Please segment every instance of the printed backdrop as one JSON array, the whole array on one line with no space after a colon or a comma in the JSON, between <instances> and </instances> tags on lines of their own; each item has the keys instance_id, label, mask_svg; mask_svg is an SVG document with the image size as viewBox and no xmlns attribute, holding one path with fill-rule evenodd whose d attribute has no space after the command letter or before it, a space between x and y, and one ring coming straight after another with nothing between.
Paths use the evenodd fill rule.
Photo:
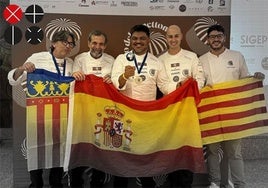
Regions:
<instances>
[{"instance_id":1,"label":"printed backdrop","mask_svg":"<svg viewBox=\"0 0 268 188\"><path fill-rule=\"evenodd\" d=\"M152 0L148 1L136 0L118 1L120 0L110 1L102 0L56 1L51 0L43 1L11 0L10 2L21 6L23 10L34 3L39 3L44 11L44 17L37 23L33 23L24 17L15 26L21 30L23 36L21 40L18 44L12 46L12 66L16 67L22 64L32 53L42 51L48 50L50 46L49 40L55 31L62 29L72 30L75 33L78 40L76 45L71 54L71 58L84 51L88 51L87 42L88 33L93 29L98 29L107 33L108 39L108 45L106 52L116 57L119 54L129 50L129 29L136 24L145 24L150 28L152 42L149 50L156 55L161 53L167 49L167 45L165 39L165 33L168 26L172 24L176 24L180 25L185 37L181 45L186 49L194 51L199 55L207 52L208 48L205 41L205 36L206 30L211 24L220 23L226 28L227 36L230 34L230 4L231 0L219 1L173 1ZM24 93L20 87L13 87L13 118L13 127L15 131L13 132L14 142L14 187L27 187L29 180L26 162L27 155L25 145L26 129L25 102L26 98ZM28 42L30 40L25 38L25 32L32 26L39 27L44 34L44 37L41 42L34 45ZM228 36L227 41L230 41ZM230 42L227 42L228 47Z\"/></svg>"}]
</instances>

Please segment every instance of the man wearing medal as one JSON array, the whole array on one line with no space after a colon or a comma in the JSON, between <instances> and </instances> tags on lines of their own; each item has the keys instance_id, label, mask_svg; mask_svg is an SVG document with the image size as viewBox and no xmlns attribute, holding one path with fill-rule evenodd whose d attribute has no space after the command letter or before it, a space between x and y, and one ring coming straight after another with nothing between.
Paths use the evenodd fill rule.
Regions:
<instances>
[{"instance_id":1,"label":"man wearing medal","mask_svg":"<svg viewBox=\"0 0 268 188\"><path fill-rule=\"evenodd\" d=\"M179 26L175 25L172 25L168 27L166 34L166 38L168 46L168 51L158 57L162 62L165 67L168 76L171 83L178 83L178 85L182 85L188 78L193 77L197 82L200 90L204 85L205 79L202 67L196 54L187 50L181 48L181 42L183 35ZM171 187L175 187L190 188L193 181L193 174L190 170L182 169L169 174L169 178L171 182Z\"/></svg>"},{"instance_id":2,"label":"man wearing medal","mask_svg":"<svg viewBox=\"0 0 268 188\"><path fill-rule=\"evenodd\" d=\"M144 25L136 25L129 30L131 35L130 40L130 44L132 49L133 50L125 54L120 54L116 59L113 66L112 73L112 81L116 88L123 94L133 99L144 101L151 101L156 100L156 91L158 87L162 93L167 94L176 89L176 83L170 83L164 67L162 63L152 54L148 52L150 41L150 32L148 27ZM114 177L114 187L127 187L128 182L128 178L118 177ZM139 179L141 180L142 187L155 187L155 183L152 177L143 177Z\"/></svg>"},{"instance_id":3,"label":"man wearing medal","mask_svg":"<svg viewBox=\"0 0 268 188\"><path fill-rule=\"evenodd\" d=\"M72 72L73 60L67 57L75 46L75 38L74 34L73 34L68 31L59 31L54 34L51 41L51 48L50 46L51 51L46 51L32 54L25 62L24 64L10 71L8 75L8 79L10 84L14 86L20 84L25 81L27 77L27 73L31 73L35 71L35 69L42 69L59 74L61 76L71 76ZM59 188L63 187L62 181L63 173L63 166L57 166L50 168L49 181L50 187L55 188ZM30 170L30 175L31 183L29 187L42 188L44 183L42 177L43 169L36 169L34 170Z\"/></svg>"}]
</instances>

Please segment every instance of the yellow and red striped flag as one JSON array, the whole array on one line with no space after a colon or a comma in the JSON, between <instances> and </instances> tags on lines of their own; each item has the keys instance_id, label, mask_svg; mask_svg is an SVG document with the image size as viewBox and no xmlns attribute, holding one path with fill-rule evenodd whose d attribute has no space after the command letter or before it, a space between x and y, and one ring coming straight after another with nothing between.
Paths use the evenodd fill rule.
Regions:
<instances>
[{"instance_id":1,"label":"yellow and red striped flag","mask_svg":"<svg viewBox=\"0 0 268 188\"><path fill-rule=\"evenodd\" d=\"M153 176L168 173L180 169L188 169L194 172L201 173L205 172L202 144L196 104L199 95L197 85L195 81L191 79L182 87L170 94L159 100L146 102L138 101L125 96L118 92L113 85L104 83L102 78L99 78L93 75L87 75L86 80L81 82L75 81L74 88L70 93L70 105L65 162L64 166L65 170L74 168L80 166L88 166L93 167L114 175L129 177L140 177Z\"/></svg>"},{"instance_id":2,"label":"yellow and red striped flag","mask_svg":"<svg viewBox=\"0 0 268 188\"><path fill-rule=\"evenodd\" d=\"M27 157L28 171L32 170L56 167L63 167L64 158L67 127L67 121L70 83L74 79L71 77L63 77L51 72L42 69L38 69L27 75L26 105L26 117L27 151Z\"/></svg>"},{"instance_id":3,"label":"yellow and red striped flag","mask_svg":"<svg viewBox=\"0 0 268 188\"><path fill-rule=\"evenodd\" d=\"M198 108L202 139L204 144L208 144L228 140L237 139L260 134L268 132L268 115L266 107L264 92L262 81L254 78L247 78L239 80L231 81L214 85L213 88L206 87L201 90L201 101Z\"/></svg>"}]
</instances>

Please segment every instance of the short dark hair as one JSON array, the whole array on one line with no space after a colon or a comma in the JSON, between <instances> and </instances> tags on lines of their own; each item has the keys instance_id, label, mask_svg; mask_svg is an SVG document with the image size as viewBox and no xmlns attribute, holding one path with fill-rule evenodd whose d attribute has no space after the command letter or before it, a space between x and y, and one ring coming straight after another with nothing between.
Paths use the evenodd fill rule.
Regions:
<instances>
[{"instance_id":1,"label":"short dark hair","mask_svg":"<svg viewBox=\"0 0 268 188\"><path fill-rule=\"evenodd\" d=\"M88 37L88 41L91 42L91 37L94 36L103 36L105 39L105 44L107 44L108 40L107 35L103 32L99 30L94 30L90 32Z\"/></svg>"},{"instance_id":2,"label":"short dark hair","mask_svg":"<svg viewBox=\"0 0 268 188\"><path fill-rule=\"evenodd\" d=\"M216 25L212 25L208 28L207 32L207 36L209 36L209 35L212 31L216 31L215 30L223 33L224 34L225 34L225 30L224 27L218 24L214 24Z\"/></svg>"},{"instance_id":3,"label":"short dark hair","mask_svg":"<svg viewBox=\"0 0 268 188\"><path fill-rule=\"evenodd\" d=\"M70 32L65 30L61 30L61 31L55 33L52 37L52 38L51 42L54 43L58 41L67 41L68 37L71 37L73 41L73 42L75 46L75 38L74 34Z\"/></svg>"},{"instance_id":4,"label":"short dark hair","mask_svg":"<svg viewBox=\"0 0 268 188\"><path fill-rule=\"evenodd\" d=\"M150 37L150 32L149 28L145 25L139 24L141 25L136 25L131 28L130 32L131 36L134 32L142 32L146 33L147 36Z\"/></svg>"},{"instance_id":5,"label":"short dark hair","mask_svg":"<svg viewBox=\"0 0 268 188\"><path fill-rule=\"evenodd\" d=\"M75 35L72 33L66 30L62 30L60 31L59 31L53 34L51 42L54 43L60 41L67 41L69 36L70 38L71 36L74 45L75 47ZM54 51L54 47L52 44L50 48L51 50L52 53Z\"/></svg>"}]
</instances>

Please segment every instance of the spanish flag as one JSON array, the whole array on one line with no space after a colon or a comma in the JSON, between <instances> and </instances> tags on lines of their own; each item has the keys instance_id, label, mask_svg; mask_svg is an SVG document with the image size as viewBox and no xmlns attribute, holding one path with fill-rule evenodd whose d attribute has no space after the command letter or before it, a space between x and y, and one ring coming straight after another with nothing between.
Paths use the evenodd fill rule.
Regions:
<instances>
[{"instance_id":1,"label":"spanish flag","mask_svg":"<svg viewBox=\"0 0 268 188\"><path fill-rule=\"evenodd\" d=\"M208 144L228 140L237 139L260 134L267 133L268 131L268 115L265 102L264 91L262 81L251 77L239 80L231 81L213 85L213 88L210 87L206 87L201 90L201 101L198 108L202 139L204 144Z\"/></svg>"},{"instance_id":2,"label":"spanish flag","mask_svg":"<svg viewBox=\"0 0 268 188\"><path fill-rule=\"evenodd\" d=\"M202 144L196 104L198 101L198 90L196 82L191 79L179 89L159 100L146 102L138 101L125 96L118 92L113 85L104 83L102 78L97 77L93 75L87 75L85 81L75 81L70 93L70 103L66 153L65 164L64 163L65 170L74 168L80 166L89 166L117 176L132 177L141 177L161 175L180 169L187 169L197 173L205 173Z\"/></svg>"},{"instance_id":3,"label":"spanish flag","mask_svg":"<svg viewBox=\"0 0 268 188\"><path fill-rule=\"evenodd\" d=\"M26 119L27 149L28 171L32 170L56 167L63 167L65 152L65 147L67 127L67 121L69 97L70 82L74 80L72 77L63 77L51 72L41 69L36 69L33 73L29 73L27 76L26 105Z\"/></svg>"}]
</instances>

